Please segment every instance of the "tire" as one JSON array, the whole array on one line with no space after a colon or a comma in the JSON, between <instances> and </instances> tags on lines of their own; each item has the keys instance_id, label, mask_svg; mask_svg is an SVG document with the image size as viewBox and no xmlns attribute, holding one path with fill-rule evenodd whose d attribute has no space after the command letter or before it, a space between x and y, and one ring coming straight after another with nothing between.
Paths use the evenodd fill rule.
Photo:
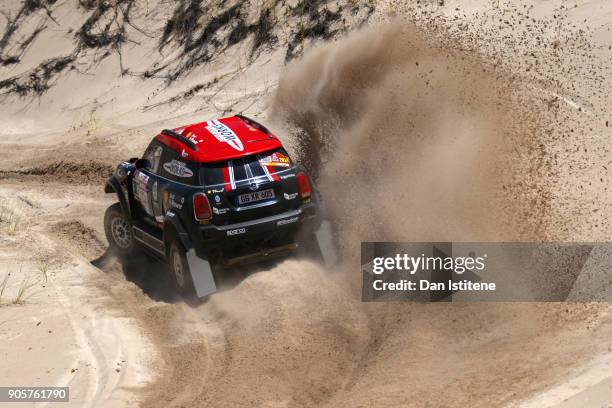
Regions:
<instances>
[{"instance_id":1,"label":"tire","mask_svg":"<svg viewBox=\"0 0 612 408\"><path fill-rule=\"evenodd\" d=\"M181 243L176 240L172 241L168 250L168 259L170 280L176 293L182 296L185 296L193 294L194 290L188 263L186 257L186 252Z\"/></svg>"},{"instance_id":2,"label":"tire","mask_svg":"<svg viewBox=\"0 0 612 408\"><path fill-rule=\"evenodd\" d=\"M134 249L134 242L132 226L123 213L120 203L115 203L106 210L104 218L104 224L105 234L109 244L109 249L113 251L120 256L126 256L132 253Z\"/></svg>"}]
</instances>

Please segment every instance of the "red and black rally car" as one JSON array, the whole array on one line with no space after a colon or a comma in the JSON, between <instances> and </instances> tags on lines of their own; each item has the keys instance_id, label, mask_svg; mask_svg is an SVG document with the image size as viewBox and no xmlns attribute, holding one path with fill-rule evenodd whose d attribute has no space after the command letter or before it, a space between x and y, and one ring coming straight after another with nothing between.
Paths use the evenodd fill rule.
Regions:
<instances>
[{"instance_id":1,"label":"red and black rally car","mask_svg":"<svg viewBox=\"0 0 612 408\"><path fill-rule=\"evenodd\" d=\"M266 127L241 114L163 131L154 138L140 159L134 158L119 164L115 173L107 182L104 192L117 194L119 202L109 207L105 215L105 232L111 248L120 255L127 255L138 245L169 264L170 278L178 293L185 294L194 288L199 298L216 292L215 271L219 267L288 254L301 246L312 248L327 262L333 262L330 224L322 221L318 207L319 196L306 172L293 162L279 140Z\"/></svg>"}]
</instances>

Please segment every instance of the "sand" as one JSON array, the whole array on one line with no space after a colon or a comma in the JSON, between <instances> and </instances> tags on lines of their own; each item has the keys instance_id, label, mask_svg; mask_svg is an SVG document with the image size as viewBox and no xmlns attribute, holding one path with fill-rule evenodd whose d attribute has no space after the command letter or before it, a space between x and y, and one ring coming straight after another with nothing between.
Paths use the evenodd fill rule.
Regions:
<instances>
[{"instance_id":1,"label":"sand","mask_svg":"<svg viewBox=\"0 0 612 408\"><path fill-rule=\"evenodd\" d=\"M0 43L0 57L19 60L0 65L0 280L11 273L0 303L0 353L4 365L0 385L71 385L71 406L220 406L549 406L609 401L611 310L604 304L361 304L357 247L362 239L413 240L541 240L608 241L612 233L609 165L611 85L612 6L606 0L495 2L430 1L328 2L312 15L299 14L302 2L248 4L239 8L210 1L191 11L200 24L169 26L168 21L187 21L182 8L162 2L113 2L108 10L89 3L59 2L28 11L14 0L0 7L16 29ZM239 111L268 123L293 153L316 173L329 214L339 229L343 263L334 271L295 258L243 269L206 303L186 303L167 292L163 266L141 256L124 264L107 255L101 217L114 198L103 193L103 182L119 160L140 155L158 130ZM228 12L226 25L210 25L209 16L221 11ZM310 33L316 33L332 42L312 46ZM349 214L342 209L347 200L356 203ZM392 163L386 167L377 165L382 156ZM373 205L357 197L376 196ZM398 210L396 199L408 203Z\"/></svg>"}]
</instances>

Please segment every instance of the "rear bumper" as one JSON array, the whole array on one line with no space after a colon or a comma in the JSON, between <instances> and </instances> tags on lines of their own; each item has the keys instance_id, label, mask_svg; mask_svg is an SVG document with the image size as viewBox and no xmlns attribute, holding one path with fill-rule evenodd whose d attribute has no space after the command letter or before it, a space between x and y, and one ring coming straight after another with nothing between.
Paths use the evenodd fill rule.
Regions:
<instances>
[{"instance_id":1,"label":"rear bumper","mask_svg":"<svg viewBox=\"0 0 612 408\"><path fill-rule=\"evenodd\" d=\"M220 226L212 224L198 226L199 232L196 236L195 248L198 255L205 256L214 251L232 252L229 256L233 257L264 250L267 248L280 246L293 242L296 235L312 233L318 226L319 221L313 204L278 214L249 221Z\"/></svg>"}]
</instances>

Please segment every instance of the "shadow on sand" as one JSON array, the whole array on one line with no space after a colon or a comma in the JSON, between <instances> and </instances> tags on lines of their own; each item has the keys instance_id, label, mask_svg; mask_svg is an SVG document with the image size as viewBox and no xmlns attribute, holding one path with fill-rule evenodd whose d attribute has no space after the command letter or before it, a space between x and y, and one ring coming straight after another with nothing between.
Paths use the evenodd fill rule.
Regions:
<instances>
[{"instance_id":1,"label":"shadow on sand","mask_svg":"<svg viewBox=\"0 0 612 408\"><path fill-rule=\"evenodd\" d=\"M193 307L206 303L211 296L200 299L194 294L187 296L180 296L174 293L169 276L167 264L139 250L135 251L128 257L118 257L107 248L104 254L90 262L94 266L105 272L116 272L123 273L126 279L141 288L143 292L153 300L168 303L175 303L183 301ZM217 293L233 289L249 276L255 273L268 270L276 266L284 258L279 258L256 263L226 268L215 268L215 278L217 282Z\"/></svg>"}]
</instances>

